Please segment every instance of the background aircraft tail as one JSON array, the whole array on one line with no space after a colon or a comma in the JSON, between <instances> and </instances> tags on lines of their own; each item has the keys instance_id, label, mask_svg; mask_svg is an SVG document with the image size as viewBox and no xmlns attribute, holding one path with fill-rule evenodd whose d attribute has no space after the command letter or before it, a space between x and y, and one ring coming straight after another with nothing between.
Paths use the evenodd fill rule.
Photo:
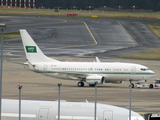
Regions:
<instances>
[{"instance_id":1,"label":"background aircraft tail","mask_svg":"<svg viewBox=\"0 0 160 120\"><path fill-rule=\"evenodd\" d=\"M22 40L25 52L27 59L31 64L35 62L60 62L60 61L53 59L50 58L44 55L40 49L28 33L25 29L20 29L20 31L19 29Z\"/></svg>"}]
</instances>

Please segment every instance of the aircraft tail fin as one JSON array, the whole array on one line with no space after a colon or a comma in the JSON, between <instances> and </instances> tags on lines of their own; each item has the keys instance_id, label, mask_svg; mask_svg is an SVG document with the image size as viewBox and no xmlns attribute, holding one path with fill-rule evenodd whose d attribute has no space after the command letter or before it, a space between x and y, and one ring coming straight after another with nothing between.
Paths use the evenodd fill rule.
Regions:
<instances>
[{"instance_id":1,"label":"aircraft tail fin","mask_svg":"<svg viewBox=\"0 0 160 120\"><path fill-rule=\"evenodd\" d=\"M24 48L24 49L26 56L27 60L31 63L38 62L60 62L60 61L50 58L44 55L43 53L38 46L31 37L25 29L20 29L20 31L19 29L22 41Z\"/></svg>"}]
</instances>

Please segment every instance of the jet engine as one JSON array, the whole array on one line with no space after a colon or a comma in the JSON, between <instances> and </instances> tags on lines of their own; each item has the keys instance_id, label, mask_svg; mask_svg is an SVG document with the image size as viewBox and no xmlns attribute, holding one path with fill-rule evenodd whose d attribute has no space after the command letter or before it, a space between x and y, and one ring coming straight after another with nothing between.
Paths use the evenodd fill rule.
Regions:
<instances>
[{"instance_id":1,"label":"jet engine","mask_svg":"<svg viewBox=\"0 0 160 120\"><path fill-rule=\"evenodd\" d=\"M102 84L105 83L104 77L99 75L94 75L92 76L87 76L86 79L86 83L89 84L95 84L96 81L98 84Z\"/></svg>"}]
</instances>

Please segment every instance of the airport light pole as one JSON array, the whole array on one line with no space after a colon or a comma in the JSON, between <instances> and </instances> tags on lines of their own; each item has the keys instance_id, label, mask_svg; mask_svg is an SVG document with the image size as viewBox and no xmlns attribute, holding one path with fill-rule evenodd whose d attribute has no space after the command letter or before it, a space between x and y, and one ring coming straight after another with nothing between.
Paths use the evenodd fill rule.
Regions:
<instances>
[{"instance_id":1,"label":"airport light pole","mask_svg":"<svg viewBox=\"0 0 160 120\"><path fill-rule=\"evenodd\" d=\"M4 40L3 35L3 31L6 27L6 24L5 23L1 23L0 25L1 33L1 58L0 71L0 120L1 120L1 116L2 104L2 75L3 61L3 38Z\"/></svg>"},{"instance_id":2,"label":"airport light pole","mask_svg":"<svg viewBox=\"0 0 160 120\"><path fill-rule=\"evenodd\" d=\"M19 120L21 120L21 93L22 85L21 87L20 83L18 83L17 86L19 90Z\"/></svg>"},{"instance_id":3,"label":"airport light pole","mask_svg":"<svg viewBox=\"0 0 160 120\"><path fill-rule=\"evenodd\" d=\"M129 109L129 120L131 120L131 109L132 97L132 79L128 80L130 81L130 96Z\"/></svg>"},{"instance_id":4,"label":"airport light pole","mask_svg":"<svg viewBox=\"0 0 160 120\"><path fill-rule=\"evenodd\" d=\"M58 84L58 120L60 120L60 88L62 85L62 83L58 83L57 86Z\"/></svg>"},{"instance_id":5,"label":"airport light pole","mask_svg":"<svg viewBox=\"0 0 160 120\"><path fill-rule=\"evenodd\" d=\"M96 120L97 107L97 82L95 82L95 105L94 116L94 120Z\"/></svg>"}]
</instances>

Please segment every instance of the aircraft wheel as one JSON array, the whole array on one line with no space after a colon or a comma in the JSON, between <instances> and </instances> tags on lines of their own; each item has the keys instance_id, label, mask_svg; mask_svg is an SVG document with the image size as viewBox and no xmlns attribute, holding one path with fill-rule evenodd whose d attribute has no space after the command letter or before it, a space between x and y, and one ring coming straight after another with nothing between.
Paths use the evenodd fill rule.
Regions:
<instances>
[{"instance_id":1,"label":"aircraft wheel","mask_svg":"<svg viewBox=\"0 0 160 120\"><path fill-rule=\"evenodd\" d=\"M78 82L77 85L79 87L84 87L84 83L82 82Z\"/></svg>"},{"instance_id":2,"label":"aircraft wheel","mask_svg":"<svg viewBox=\"0 0 160 120\"><path fill-rule=\"evenodd\" d=\"M150 83L149 88L153 88L153 84L151 84Z\"/></svg>"}]
</instances>

